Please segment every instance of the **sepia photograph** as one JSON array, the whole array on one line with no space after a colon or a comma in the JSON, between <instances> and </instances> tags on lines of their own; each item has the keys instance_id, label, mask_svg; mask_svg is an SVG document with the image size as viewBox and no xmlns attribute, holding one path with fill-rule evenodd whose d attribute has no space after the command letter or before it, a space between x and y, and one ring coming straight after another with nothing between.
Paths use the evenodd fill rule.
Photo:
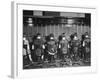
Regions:
<instances>
[{"instance_id":1,"label":"sepia photograph","mask_svg":"<svg viewBox=\"0 0 100 80\"><path fill-rule=\"evenodd\" d=\"M22 35L23 41L22 53L23 61L22 63L24 71L25 70L30 69L54 68L73 67L84 67L91 66L91 13L73 12L52 11L34 10L29 10L25 9L22 11L23 27L22 31L23 33L23 37Z\"/></svg>"}]
</instances>

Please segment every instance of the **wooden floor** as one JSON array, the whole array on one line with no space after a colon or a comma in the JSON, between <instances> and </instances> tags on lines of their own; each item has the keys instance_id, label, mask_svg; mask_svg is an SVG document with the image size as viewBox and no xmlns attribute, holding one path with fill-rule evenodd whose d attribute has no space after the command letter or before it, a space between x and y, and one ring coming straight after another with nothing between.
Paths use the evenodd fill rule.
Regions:
<instances>
[{"instance_id":1,"label":"wooden floor","mask_svg":"<svg viewBox=\"0 0 100 80\"><path fill-rule=\"evenodd\" d=\"M76 67L89 66L91 65L90 59L88 60L80 60L82 59L75 61L76 60L66 59L65 61L61 60L56 60L52 62L45 61L41 62L43 61L39 62L35 62L27 64L29 65L25 65L24 64L23 69L33 69L46 68L53 68L66 67Z\"/></svg>"}]
</instances>

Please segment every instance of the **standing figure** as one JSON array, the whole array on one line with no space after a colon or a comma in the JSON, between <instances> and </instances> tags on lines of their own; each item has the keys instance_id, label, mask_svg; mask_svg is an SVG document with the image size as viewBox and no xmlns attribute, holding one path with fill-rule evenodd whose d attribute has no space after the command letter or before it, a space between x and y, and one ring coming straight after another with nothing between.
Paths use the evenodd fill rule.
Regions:
<instances>
[{"instance_id":1,"label":"standing figure","mask_svg":"<svg viewBox=\"0 0 100 80\"><path fill-rule=\"evenodd\" d=\"M30 61L32 62L31 55L30 51L29 42L24 34L23 41L23 63L24 65L23 66L27 65L31 62Z\"/></svg>"},{"instance_id":2,"label":"standing figure","mask_svg":"<svg viewBox=\"0 0 100 80\"><path fill-rule=\"evenodd\" d=\"M58 47L58 51L59 57L60 59L65 60L66 56L68 59L68 42L65 36L65 33L62 33L59 37Z\"/></svg>"},{"instance_id":3,"label":"standing figure","mask_svg":"<svg viewBox=\"0 0 100 80\"><path fill-rule=\"evenodd\" d=\"M56 53L57 53L57 47L56 42L54 38L54 35L52 34L50 34L47 38L46 46L47 44L46 49L46 51L48 55L48 58L49 62L54 62Z\"/></svg>"},{"instance_id":4,"label":"standing figure","mask_svg":"<svg viewBox=\"0 0 100 80\"><path fill-rule=\"evenodd\" d=\"M35 62L39 62L43 61L44 49L45 49L44 42L40 33L39 33L35 36L34 36L33 40L33 44L32 47L34 56L35 60L34 58Z\"/></svg>"},{"instance_id":5,"label":"standing figure","mask_svg":"<svg viewBox=\"0 0 100 80\"><path fill-rule=\"evenodd\" d=\"M91 54L90 53L91 49L91 45L90 38L88 34L88 32L86 32L86 33L82 35L82 41L81 42L82 46L82 50L83 58L84 60L88 60L90 58Z\"/></svg>"},{"instance_id":6,"label":"standing figure","mask_svg":"<svg viewBox=\"0 0 100 80\"><path fill-rule=\"evenodd\" d=\"M70 50L71 54L71 58L74 60L77 60L79 57L79 50L80 42L77 36L77 33L73 33L75 34L71 35L70 48L71 52Z\"/></svg>"}]
</instances>

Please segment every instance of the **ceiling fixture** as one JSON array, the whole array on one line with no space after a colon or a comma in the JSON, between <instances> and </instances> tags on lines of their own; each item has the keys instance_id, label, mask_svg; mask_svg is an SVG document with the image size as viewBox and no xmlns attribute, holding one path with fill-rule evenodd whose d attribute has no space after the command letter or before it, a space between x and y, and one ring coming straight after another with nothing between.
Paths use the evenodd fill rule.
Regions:
<instances>
[{"instance_id":1,"label":"ceiling fixture","mask_svg":"<svg viewBox=\"0 0 100 80\"><path fill-rule=\"evenodd\" d=\"M32 18L29 17L27 23L28 21L28 26L31 27L33 26L33 22Z\"/></svg>"}]
</instances>

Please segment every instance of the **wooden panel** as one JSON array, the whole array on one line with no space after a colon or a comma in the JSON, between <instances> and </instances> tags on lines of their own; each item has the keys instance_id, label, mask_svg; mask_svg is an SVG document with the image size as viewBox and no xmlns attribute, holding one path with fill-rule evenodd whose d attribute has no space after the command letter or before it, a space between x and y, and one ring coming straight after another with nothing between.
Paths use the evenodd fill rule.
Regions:
<instances>
[{"instance_id":1,"label":"wooden panel","mask_svg":"<svg viewBox=\"0 0 100 80\"><path fill-rule=\"evenodd\" d=\"M35 16L42 16L42 11L34 11L33 14Z\"/></svg>"},{"instance_id":2,"label":"wooden panel","mask_svg":"<svg viewBox=\"0 0 100 80\"><path fill-rule=\"evenodd\" d=\"M83 13L79 13L67 12L62 12L61 11L60 16L71 17L85 17L85 14Z\"/></svg>"},{"instance_id":3,"label":"wooden panel","mask_svg":"<svg viewBox=\"0 0 100 80\"><path fill-rule=\"evenodd\" d=\"M43 16L60 16L60 12L56 12L46 11L47 12L43 12Z\"/></svg>"},{"instance_id":4,"label":"wooden panel","mask_svg":"<svg viewBox=\"0 0 100 80\"><path fill-rule=\"evenodd\" d=\"M33 11L31 10L23 10L23 15L27 15L30 16L28 15L32 16L33 15Z\"/></svg>"},{"instance_id":5,"label":"wooden panel","mask_svg":"<svg viewBox=\"0 0 100 80\"><path fill-rule=\"evenodd\" d=\"M38 32L42 34L42 36L46 36L50 34L51 33L53 33L55 37L55 38L59 38L57 37L63 33L66 33L66 38L69 38L71 34L75 33L76 31L77 33L79 38L81 39L81 35L85 33L86 32L88 32L90 36L91 30L92 29L88 26L84 25L85 26L81 25L72 25L72 27L65 27L67 26L62 24L61 26L61 24L57 25L55 25L51 24L53 25L48 25L42 26L44 25L38 26L39 25L31 27L25 26L24 25L23 32L23 33L27 35L28 36L32 36L37 34Z\"/></svg>"}]
</instances>

